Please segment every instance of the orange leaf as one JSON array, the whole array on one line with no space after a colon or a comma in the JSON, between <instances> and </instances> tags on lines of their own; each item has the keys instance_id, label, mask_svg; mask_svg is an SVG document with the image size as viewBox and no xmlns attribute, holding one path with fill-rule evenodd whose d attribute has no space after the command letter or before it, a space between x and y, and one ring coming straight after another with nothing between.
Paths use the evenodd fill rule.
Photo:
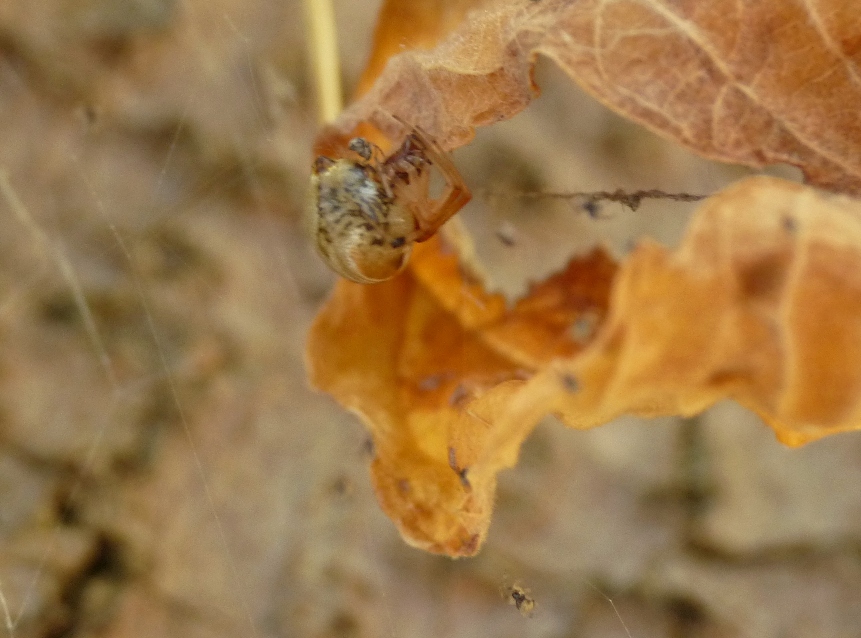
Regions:
<instances>
[{"instance_id":1,"label":"orange leaf","mask_svg":"<svg viewBox=\"0 0 861 638\"><path fill-rule=\"evenodd\" d=\"M456 556L475 553L489 525L495 478L479 486L459 470L470 467L485 450L484 440L493 420L513 392L542 365L558 356L570 356L581 349L570 330L580 316L603 318L615 265L601 250L584 259L572 261L567 270L531 291L527 298L507 312L503 297L486 293L478 284L465 280L454 252L437 237L418 246L409 271L389 282L368 286L340 280L330 300L317 318L310 334L307 357L312 383L358 414L372 432L376 456L371 471L380 503L410 543L427 550Z\"/></svg>"},{"instance_id":2,"label":"orange leaf","mask_svg":"<svg viewBox=\"0 0 861 638\"><path fill-rule=\"evenodd\" d=\"M393 115L422 128L446 150L462 145L472 138L474 128L509 118L523 109L538 92L530 78L536 54L552 57L579 84L612 109L709 158L755 166L782 162L800 167L812 184L850 193L861 193L861 123L855 105L861 103L861 17L856 0L821 0L801 3L724 0L680 3L663 0L621 0L611 3L594 0L503 0L468 13L459 27L431 51L411 50L392 57L375 84L320 136L317 149L329 149L371 124L393 140L403 133ZM405 28L409 40L424 48L453 26L471 2L457 2L451 14L411 22L393 12L384 29L389 34ZM379 37L375 56L361 87L365 90L398 40ZM419 4L425 8L438 4L427 0Z\"/></svg>"},{"instance_id":3,"label":"orange leaf","mask_svg":"<svg viewBox=\"0 0 861 638\"><path fill-rule=\"evenodd\" d=\"M697 413L722 398L733 398L761 414L784 442L795 445L836 432L861 428L861 237L861 203L821 194L803 186L770 178L750 178L714 197L700 208L681 246L673 253L651 242L643 242L618 270L602 251L574 261L562 272L539 285L510 310L459 270L455 253L438 238L419 246L407 273L387 283L367 286L341 281L312 328L307 353L312 382L359 415L371 431L377 453L371 471L379 500L408 542L428 550L456 556L475 554L489 527L497 471L515 464L520 445L541 417L551 412L576 429L593 427L625 413L647 416Z\"/></svg>"}]
</instances>

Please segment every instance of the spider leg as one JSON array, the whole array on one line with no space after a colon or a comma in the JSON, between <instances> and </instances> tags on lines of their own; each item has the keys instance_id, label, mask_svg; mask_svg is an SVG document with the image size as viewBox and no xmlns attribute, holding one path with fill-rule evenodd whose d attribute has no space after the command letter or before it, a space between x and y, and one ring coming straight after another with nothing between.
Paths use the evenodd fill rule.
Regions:
<instances>
[{"instance_id":1,"label":"spider leg","mask_svg":"<svg viewBox=\"0 0 861 638\"><path fill-rule=\"evenodd\" d=\"M430 185L429 178L424 188L428 206L419 208L416 215L418 226L419 234L415 241L425 241L435 234L440 227L470 201L471 194L451 158L424 136L418 128L416 134L420 142L424 145L429 164L434 164L440 171L445 181L446 187L442 195L435 199L430 199L427 192Z\"/></svg>"},{"instance_id":2,"label":"spider leg","mask_svg":"<svg viewBox=\"0 0 861 638\"><path fill-rule=\"evenodd\" d=\"M388 174L383 170L377 170L377 174L379 177L380 182L388 199L391 200L393 199L393 192Z\"/></svg>"},{"instance_id":3,"label":"spider leg","mask_svg":"<svg viewBox=\"0 0 861 638\"><path fill-rule=\"evenodd\" d=\"M418 127L410 125L399 117L391 116L410 132L398 150L386 160L387 168L392 171L399 170L409 175L408 182L413 182L420 192L410 197L412 204L411 209L415 217L416 225L416 233L414 241L424 241L432 237L443 224L463 207L472 198L469 190L449 155L436 144L425 131ZM431 199L429 194L431 168L435 164L445 181L445 190L439 198Z\"/></svg>"},{"instance_id":4,"label":"spider leg","mask_svg":"<svg viewBox=\"0 0 861 638\"><path fill-rule=\"evenodd\" d=\"M444 223L453 216L471 200L471 193L464 187L450 186L444 198L433 200L433 207L426 218L417 214L417 220L419 227L419 234L414 241L420 242L425 241L434 235Z\"/></svg>"}]
</instances>

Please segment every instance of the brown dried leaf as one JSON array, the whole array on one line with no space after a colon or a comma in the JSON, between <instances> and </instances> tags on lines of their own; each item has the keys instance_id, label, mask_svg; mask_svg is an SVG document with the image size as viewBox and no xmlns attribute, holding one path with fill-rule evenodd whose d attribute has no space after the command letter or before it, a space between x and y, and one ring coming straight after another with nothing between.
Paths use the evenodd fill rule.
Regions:
<instances>
[{"instance_id":1,"label":"brown dried leaf","mask_svg":"<svg viewBox=\"0 0 861 638\"><path fill-rule=\"evenodd\" d=\"M620 0L616 2L549 0L500 0L468 14L460 26L431 51L413 50L393 57L373 87L318 138L317 150L334 148L358 130L368 136L368 122L395 140L401 132L392 115L420 126L448 150L470 141L474 128L506 119L521 111L538 92L530 76L537 53L553 58L577 82L607 106L706 157L758 167L781 162L798 166L812 184L849 193L861 193L861 124L854 106L861 103L861 15L854 0L812 0L804 3L721 0L682 3L665 0ZM392 11L386 20L385 34L406 28L408 46L426 47L450 28L470 2L458 2L449 15L412 21ZM398 40L383 36L361 88L365 90ZM436 2L421 2L420 7L433 7Z\"/></svg>"},{"instance_id":2,"label":"brown dried leaf","mask_svg":"<svg viewBox=\"0 0 861 638\"><path fill-rule=\"evenodd\" d=\"M750 178L714 197L700 208L681 246L673 253L651 242L643 242L618 270L602 251L571 262L565 271L536 286L508 312L502 301L462 275L455 255L438 238L419 246L407 273L389 282L371 287L342 281L314 324L309 340L308 361L313 383L359 415L373 434L376 454L371 473L380 502L408 542L428 550L454 556L475 554L489 527L497 471L515 464L520 445L541 417L551 412L576 429L597 426L625 413L647 416L697 413L722 398L733 398L762 415L786 444L797 445L836 432L861 428L861 229L861 203L822 194L803 186L770 178ZM598 331L591 341L583 323Z\"/></svg>"},{"instance_id":3,"label":"brown dried leaf","mask_svg":"<svg viewBox=\"0 0 861 638\"><path fill-rule=\"evenodd\" d=\"M399 0L386 0L380 9L371 50L371 56L363 72L356 90L356 95L360 96L367 92L379 76L390 58L406 50L426 50L431 48L458 26L468 12L486 2L488 0L413 0L406 2Z\"/></svg>"}]
</instances>

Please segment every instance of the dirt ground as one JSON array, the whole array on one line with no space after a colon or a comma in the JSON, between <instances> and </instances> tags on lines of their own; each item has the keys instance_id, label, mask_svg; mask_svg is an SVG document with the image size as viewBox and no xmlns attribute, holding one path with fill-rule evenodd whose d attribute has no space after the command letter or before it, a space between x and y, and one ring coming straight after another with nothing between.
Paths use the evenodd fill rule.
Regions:
<instances>
[{"instance_id":1,"label":"dirt ground","mask_svg":"<svg viewBox=\"0 0 861 638\"><path fill-rule=\"evenodd\" d=\"M582 433L548 420L530 437L518 467L503 474L489 540L478 558L455 561L406 547L378 508L369 485L367 436L356 419L306 385L303 362L304 334L334 281L298 229L316 123L298 1L282 0L5 0L0 5L0 586L0 604L8 637L295 637L790 638L861 637L861 435L839 435L794 451L778 444L758 419L733 404L721 404L697 419L623 420ZM636 213L608 203L594 218L573 204L511 196L525 191L645 188L708 194L748 171L698 159L606 111L543 60L537 76L545 92L524 114L484 131L454 158L477 197L462 213L498 286L510 295L600 242L620 255L645 234L672 245L681 235L691 204L648 202ZM365 59L377 2L337 2L345 80L354 82ZM512 591L535 600L533 613L518 613ZM496 236L501 228L516 240L512 247Z\"/></svg>"}]
</instances>

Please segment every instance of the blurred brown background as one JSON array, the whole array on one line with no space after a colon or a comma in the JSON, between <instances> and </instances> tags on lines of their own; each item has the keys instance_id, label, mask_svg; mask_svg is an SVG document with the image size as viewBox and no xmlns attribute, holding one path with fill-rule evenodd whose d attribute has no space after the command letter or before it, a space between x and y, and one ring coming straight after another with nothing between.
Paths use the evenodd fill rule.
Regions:
<instances>
[{"instance_id":1,"label":"blurred brown background","mask_svg":"<svg viewBox=\"0 0 861 638\"><path fill-rule=\"evenodd\" d=\"M0 633L13 638L267 636L332 637L758 637L861 636L861 435L840 435L795 451L782 447L757 419L731 403L694 420L622 421L579 433L548 420L529 439L518 468L503 474L490 538L478 558L458 562L406 547L376 505L368 483L366 436L357 420L306 387L302 361L305 332L334 280L300 234L298 226L316 124L299 4L292 0L4 0L0 5L0 516ZM610 114L544 61L537 76L545 92L523 115L487 130L454 156L477 197L462 213L498 286L511 295L601 241L621 256L643 234L673 245L682 233L690 205L648 201L637 213L609 203L593 218L574 203L512 197L512 191L648 189L710 193L747 171L703 161ZM337 1L346 88L354 84L367 53L377 1ZM538 606L525 618L504 597L514 583L529 589Z\"/></svg>"}]
</instances>

